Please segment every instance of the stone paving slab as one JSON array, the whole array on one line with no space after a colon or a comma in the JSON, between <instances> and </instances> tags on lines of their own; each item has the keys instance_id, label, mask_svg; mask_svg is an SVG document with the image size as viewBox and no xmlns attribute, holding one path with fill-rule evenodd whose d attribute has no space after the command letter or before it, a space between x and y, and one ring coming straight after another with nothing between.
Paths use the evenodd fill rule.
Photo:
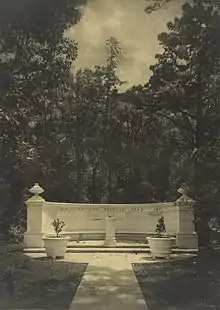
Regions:
<instances>
[{"instance_id":1,"label":"stone paving slab","mask_svg":"<svg viewBox=\"0 0 220 310\"><path fill-rule=\"evenodd\" d=\"M189 253L171 254L171 255L169 260L163 259L154 259L150 254L146 253L137 253L139 254L128 253L130 254L126 254L127 258L130 262L131 264L138 263L142 263L140 264L147 263L156 263L176 261L182 260L197 256L197 254L195 253Z\"/></svg>"},{"instance_id":2,"label":"stone paving slab","mask_svg":"<svg viewBox=\"0 0 220 310\"><path fill-rule=\"evenodd\" d=\"M120 271L119 268L115 269L113 269L110 267L102 266L100 265L96 267L96 266L89 265L87 268L86 272L81 282L82 287L83 286L112 286L129 287L133 285L133 282L131 285L131 279L132 277L134 282L135 280L131 270L121 269Z\"/></svg>"},{"instance_id":3,"label":"stone paving slab","mask_svg":"<svg viewBox=\"0 0 220 310\"><path fill-rule=\"evenodd\" d=\"M90 287L82 286L80 285L71 305L69 310L88 310L92 309L96 310L101 309L127 310L146 310L148 309L144 300L141 292L139 287L135 285L130 287L108 286Z\"/></svg>"},{"instance_id":4,"label":"stone paving slab","mask_svg":"<svg viewBox=\"0 0 220 310\"><path fill-rule=\"evenodd\" d=\"M64 259L59 259L59 261L67 261L83 263L90 263L94 258L96 254L92 253L71 253L67 253ZM42 258L46 257L46 254L44 253L25 253L23 254L29 257L36 258Z\"/></svg>"},{"instance_id":5,"label":"stone paving slab","mask_svg":"<svg viewBox=\"0 0 220 310\"><path fill-rule=\"evenodd\" d=\"M97 260L98 260L102 257L108 256L111 255L115 255L117 254L115 253L67 253L65 257L65 259L61 259L60 261L69 261L83 263L88 263L90 267L91 268L92 265L97 265ZM159 259L153 259L149 253L140 253L136 254L132 253L119 253L116 255L122 255L132 264L133 263L157 263L162 261ZM185 253L187 254L172 254L169 261L180 260L185 259L196 256L196 254L189 254ZM46 257L46 253L24 253L24 255L34 258L41 258ZM96 274L103 274L102 270L96 269ZM87 271L89 275L91 269L89 269ZM107 273L105 272L104 272L105 275Z\"/></svg>"},{"instance_id":6,"label":"stone paving slab","mask_svg":"<svg viewBox=\"0 0 220 310\"><path fill-rule=\"evenodd\" d=\"M82 279L75 296L70 306L70 310L145 310L149 310L146 304L130 263L126 256L122 254L102 254L100 255L94 255Z\"/></svg>"}]
</instances>

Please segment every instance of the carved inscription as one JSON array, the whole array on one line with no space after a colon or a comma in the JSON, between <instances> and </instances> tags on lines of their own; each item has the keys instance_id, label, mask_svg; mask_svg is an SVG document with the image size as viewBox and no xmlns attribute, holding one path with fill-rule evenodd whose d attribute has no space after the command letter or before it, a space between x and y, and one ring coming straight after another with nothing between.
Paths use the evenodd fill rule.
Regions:
<instances>
[{"instance_id":1,"label":"carved inscription","mask_svg":"<svg viewBox=\"0 0 220 310\"><path fill-rule=\"evenodd\" d=\"M152 216L157 216L162 215L163 211L162 207L155 206L155 207L147 213Z\"/></svg>"},{"instance_id":2,"label":"carved inscription","mask_svg":"<svg viewBox=\"0 0 220 310\"><path fill-rule=\"evenodd\" d=\"M96 212L94 213L101 214L106 213L117 214L122 213L120 214L132 213L147 212L148 214L153 216L160 215L163 213L163 207L161 206L133 206L117 206L115 207L110 205L108 206L94 206L96 207L88 206L76 206L68 205L70 206L63 205L59 205L61 206L55 206L53 207L58 207L58 210L62 212L68 212L72 213L74 211L90 213L90 214Z\"/></svg>"},{"instance_id":3,"label":"carved inscription","mask_svg":"<svg viewBox=\"0 0 220 310\"><path fill-rule=\"evenodd\" d=\"M69 207L65 207L61 206L59 209L61 210L59 211L68 211L70 212L74 210L75 211L85 211L90 213L91 212L99 212L97 213L103 212L120 213L127 213L138 212L142 212L146 209L143 207L105 207L95 207L97 208L89 207L84 207L86 206L80 207L81 206L73 208L71 206Z\"/></svg>"},{"instance_id":4,"label":"carved inscription","mask_svg":"<svg viewBox=\"0 0 220 310\"><path fill-rule=\"evenodd\" d=\"M105 207L105 209L103 209L107 212L118 213L137 212L141 212L145 209L141 207L119 207L115 208L111 207Z\"/></svg>"}]
</instances>

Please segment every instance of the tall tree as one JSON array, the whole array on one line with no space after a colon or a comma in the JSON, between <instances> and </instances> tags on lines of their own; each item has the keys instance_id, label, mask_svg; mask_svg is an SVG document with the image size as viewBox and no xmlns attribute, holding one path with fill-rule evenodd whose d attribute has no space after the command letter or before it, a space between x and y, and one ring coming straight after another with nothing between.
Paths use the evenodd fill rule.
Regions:
<instances>
[{"instance_id":1,"label":"tall tree","mask_svg":"<svg viewBox=\"0 0 220 310\"><path fill-rule=\"evenodd\" d=\"M77 129L79 140L76 144L76 148L78 161L78 175L77 179L81 181L79 188L82 188L83 183L82 178L82 172L85 168L85 162L87 162L87 172L90 176L90 192L89 196L92 201L96 201L102 199L110 201L112 198L112 176L114 168L113 165L115 157L115 146L118 140L114 130L115 118L115 109L117 105L117 97L118 89L122 83L116 75L115 71L118 65L120 54L120 45L118 41L111 37L107 42L106 46L107 50L107 54L106 65L101 66L97 66L93 69L82 70L78 71L75 77L75 90L77 111L76 118L78 121ZM98 182L102 174L102 183Z\"/></svg>"},{"instance_id":2,"label":"tall tree","mask_svg":"<svg viewBox=\"0 0 220 310\"><path fill-rule=\"evenodd\" d=\"M165 8L166 8L166 5L173 2L175 0L146 0L147 7L145 8L145 12L150 13L151 13L160 9ZM220 7L220 2L217 0L206 0L202 2L204 2L212 4L218 7ZM185 2L192 3L192 0L187 0L189 1L185 1Z\"/></svg>"},{"instance_id":3,"label":"tall tree","mask_svg":"<svg viewBox=\"0 0 220 310\"><path fill-rule=\"evenodd\" d=\"M120 86L124 84L116 75L116 70L118 67L123 56L123 52L120 43L116 38L110 37L106 42L106 49L107 55L105 71L105 92L104 99L103 103L105 107L105 115L103 127L104 133L104 141L105 158L107 165L107 173L108 177L107 186L107 194L106 198L108 202L111 202L112 192L113 186L112 182L113 180L114 160L115 162L114 153L114 149L116 140L115 131L113 130L114 126L114 115L115 109L117 105L117 94Z\"/></svg>"},{"instance_id":4,"label":"tall tree","mask_svg":"<svg viewBox=\"0 0 220 310\"><path fill-rule=\"evenodd\" d=\"M21 1L19 6L16 1L9 0L1 9L1 26L0 30L1 36L0 53L1 91L0 89L1 99L0 103L1 119L0 135L1 141L1 154L0 163L3 168L2 174L5 181L9 186L6 202L3 202L3 206L8 205L5 216L13 216L15 208L22 204L22 190L28 182L32 182L29 177L33 179L40 178L45 175L48 158L53 151L52 145L58 143L54 121L58 116L58 105L61 98L57 95L58 90L65 88L70 76L70 67L77 55L77 49L76 44L65 36L65 32L73 22L77 22L80 15L76 7L81 1L33 1Z\"/></svg>"},{"instance_id":5,"label":"tall tree","mask_svg":"<svg viewBox=\"0 0 220 310\"><path fill-rule=\"evenodd\" d=\"M188 4L183 5L183 10L181 18L175 18L175 21L167 24L169 32L159 35L159 41L163 48L163 53L157 56L157 64L151 67L153 74L149 83L152 93L152 98L162 115L168 119L170 123L178 129L180 138L179 142L177 146L183 157L184 151L187 158L191 158L192 184L192 189L200 207L204 206L203 211L208 212L209 216L213 212L213 208L205 208L205 206L210 205L210 184L213 192L218 178L215 170L220 167L218 162L214 163L212 157L217 150L216 160L218 157L220 109L219 98L220 43L218 37L218 33L220 29L220 16L217 8L209 3L195 0L192 5ZM213 207L217 207L215 198L211 197Z\"/></svg>"}]
</instances>

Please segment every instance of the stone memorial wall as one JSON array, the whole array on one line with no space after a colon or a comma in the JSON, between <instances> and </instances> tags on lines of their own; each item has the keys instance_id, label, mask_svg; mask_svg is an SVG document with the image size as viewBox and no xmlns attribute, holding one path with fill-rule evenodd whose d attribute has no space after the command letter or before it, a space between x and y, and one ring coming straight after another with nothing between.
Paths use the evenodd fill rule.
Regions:
<instances>
[{"instance_id":1,"label":"stone memorial wall","mask_svg":"<svg viewBox=\"0 0 220 310\"><path fill-rule=\"evenodd\" d=\"M194 219L192 206L194 201L188 197L182 189L179 190L181 196L176 202L160 203L138 204L93 204L71 203L61 203L45 201L41 196L44 190L37 184L29 191L34 195L26 202L27 208L27 230L24 236L24 244L25 248L36 248L43 247L42 236L54 233L52 223L53 220L58 218L66 223L62 233L70 235L72 240L96 240L105 239L106 231L106 217L111 217L115 218L114 222L116 235L117 240L131 240L141 241L145 240L148 235L154 234L156 225L159 217L163 215L165 220L167 234L175 236L178 248L192 248L196 249L198 246L197 235L194 229Z\"/></svg>"}]
</instances>

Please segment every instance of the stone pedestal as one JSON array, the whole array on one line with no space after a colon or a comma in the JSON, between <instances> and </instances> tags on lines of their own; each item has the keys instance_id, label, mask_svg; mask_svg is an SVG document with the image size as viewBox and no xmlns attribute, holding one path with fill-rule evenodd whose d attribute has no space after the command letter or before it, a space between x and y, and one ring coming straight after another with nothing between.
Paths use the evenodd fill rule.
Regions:
<instances>
[{"instance_id":1,"label":"stone pedestal","mask_svg":"<svg viewBox=\"0 0 220 310\"><path fill-rule=\"evenodd\" d=\"M183 188L181 188L177 191L182 195L176 202L176 207L178 211L178 216L177 220L178 226L178 230L176 235L176 239L177 247L183 249L198 249L198 237L196 231L195 233L194 220L193 204L194 206L195 201L188 196L186 190Z\"/></svg>"},{"instance_id":2,"label":"stone pedestal","mask_svg":"<svg viewBox=\"0 0 220 310\"><path fill-rule=\"evenodd\" d=\"M115 236L115 217L108 216L105 220L106 226L106 236L104 244L106 246L110 246L114 247L117 243Z\"/></svg>"},{"instance_id":3,"label":"stone pedestal","mask_svg":"<svg viewBox=\"0 0 220 310\"><path fill-rule=\"evenodd\" d=\"M176 238L177 247L181 249L198 249L198 237L195 231L190 233L177 233Z\"/></svg>"},{"instance_id":4,"label":"stone pedestal","mask_svg":"<svg viewBox=\"0 0 220 310\"><path fill-rule=\"evenodd\" d=\"M25 232L24 234L23 245L25 249L38 248L43 248L44 246L43 239L41 238L45 235L42 233L36 233L38 232L33 233Z\"/></svg>"},{"instance_id":5,"label":"stone pedestal","mask_svg":"<svg viewBox=\"0 0 220 310\"><path fill-rule=\"evenodd\" d=\"M29 248L40 248L44 247L42 238L43 236L42 226L43 220L43 206L45 202L45 200L39 195L45 191L36 183L29 191L33 196L29 199L26 201L27 209L27 230L24 234L24 241L23 239L24 248L28 249Z\"/></svg>"}]
</instances>

